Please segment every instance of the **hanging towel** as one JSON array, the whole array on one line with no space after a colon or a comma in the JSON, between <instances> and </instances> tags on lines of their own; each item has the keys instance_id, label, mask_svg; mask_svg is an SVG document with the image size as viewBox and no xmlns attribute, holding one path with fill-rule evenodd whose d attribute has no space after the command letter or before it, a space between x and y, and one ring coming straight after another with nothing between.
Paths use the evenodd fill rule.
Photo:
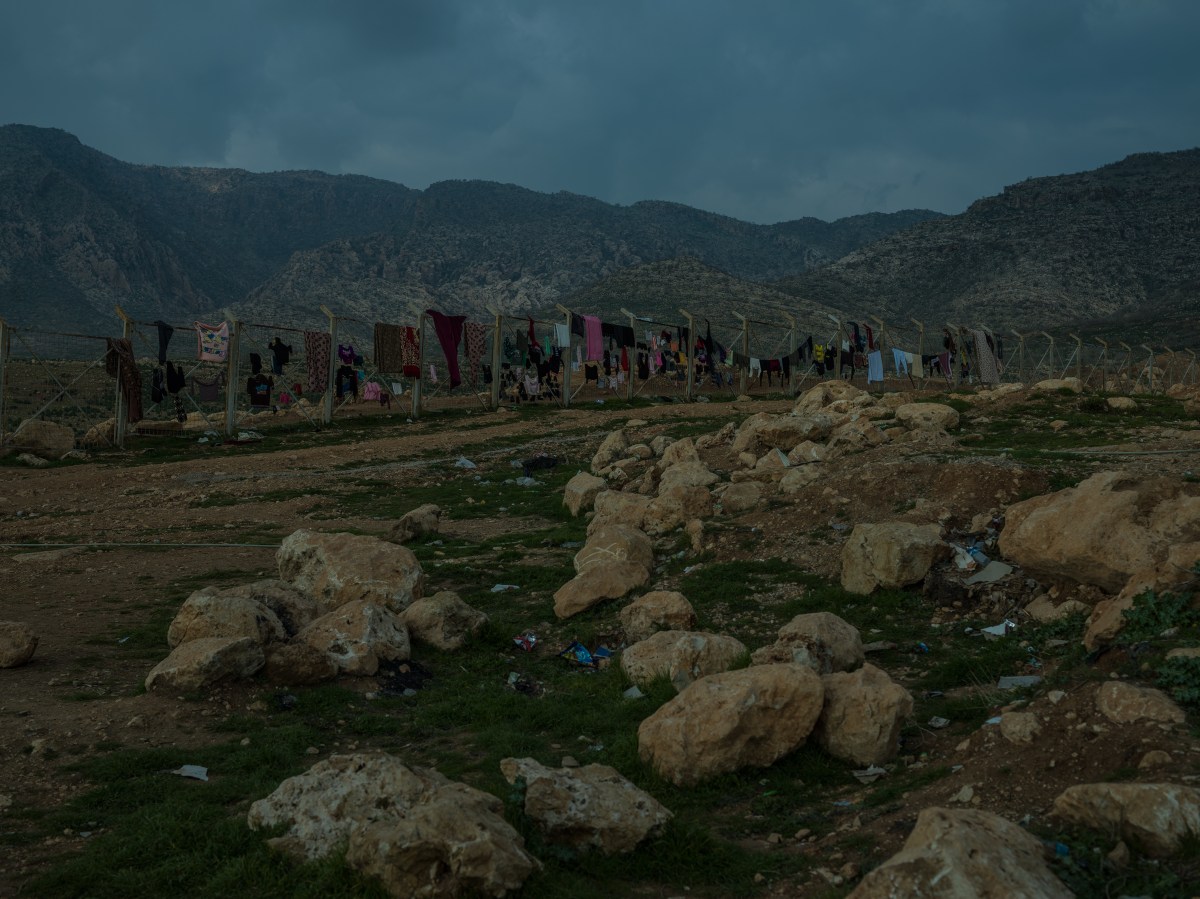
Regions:
<instances>
[{"instance_id":1,"label":"hanging towel","mask_svg":"<svg viewBox=\"0 0 1200 899\"><path fill-rule=\"evenodd\" d=\"M884 372L882 354L880 350L874 350L867 354L867 383L880 382L884 381Z\"/></svg>"},{"instance_id":2,"label":"hanging towel","mask_svg":"<svg viewBox=\"0 0 1200 899\"><path fill-rule=\"evenodd\" d=\"M998 364L995 356L988 341L986 333L981 330L973 330L974 342L979 361L979 369L978 374L981 382L987 384L995 384L999 382Z\"/></svg>"},{"instance_id":3,"label":"hanging towel","mask_svg":"<svg viewBox=\"0 0 1200 899\"><path fill-rule=\"evenodd\" d=\"M528 318L528 338L531 345L536 345L538 342L536 335L534 322L532 318Z\"/></svg>"},{"instance_id":4,"label":"hanging towel","mask_svg":"<svg viewBox=\"0 0 1200 899\"><path fill-rule=\"evenodd\" d=\"M169 394L177 394L186 386L186 377L182 366L177 368L171 361L166 362L166 387Z\"/></svg>"},{"instance_id":5,"label":"hanging towel","mask_svg":"<svg viewBox=\"0 0 1200 899\"><path fill-rule=\"evenodd\" d=\"M262 362L261 355L256 353L250 353L249 358L253 375L262 372Z\"/></svg>"},{"instance_id":6,"label":"hanging towel","mask_svg":"<svg viewBox=\"0 0 1200 899\"><path fill-rule=\"evenodd\" d=\"M586 337L586 325L583 317L572 312L570 321L571 323L570 329L572 333L582 338Z\"/></svg>"},{"instance_id":7,"label":"hanging towel","mask_svg":"<svg viewBox=\"0 0 1200 899\"><path fill-rule=\"evenodd\" d=\"M402 371L404 364L404 326L377 322L374 326L374 352L375 362L380 372L393 373Z\"/></svg>"},{"instance_id":8,"label":"hanging towel","mask_svg":"<svg viewBox=\"0 0 1200 899\"><path fill-rule=\"evenodd\" d=\"M167 348L175 328L163 321L159 320L155 322L158 335L158 359L160 366L166 363Z\"/></svg>"},{"instance_id":9,"label":"hanging towel","mask_svg":"<svg viewBox=\"0 0 1200 899\"><path fill-rule=\"evenodd\" d=\"M223 322L218 326L210 325L199 322L194 322L194 326L197 332L198 342L198 354L197 358L201 361L214 361L221 362L226 360L228 352L229 334L229 327L227 322Z\"/></svg>"},{"instance_id":10,"label":"hanging towel","mask_svg":"<svg viewBox=\"0 0 1200 899\"><path fill-rule=\"evenodd\" d=\"M596 316L582 315L585 324L587 349L586 356L586 361L597 361L601 359L603 354L603 338L601 321Z\"/></svg>"},{"instance_id":11,"label":"hanging towel","mask_svg":"<svg viewBox=\"0 0 1200 899\"><path fill-rule=\"evenodd\" d=\"M430 363L428 369L428 380L432 383L438 383L436 367L433 363Z\"/></svg>"},{"instance_id":12,"label":"hanging towel","mask_svg":"<svg viewBox=\"0 0 1200 899\"><path fill-rule=\"evenodd\" d=\"M566 324L558 323L554 325L555 335L555 340L559 348L564 348L570 346L570 331Z\"/></svg>"},{"instance_id":13,"label":"hanging towel","mask_svg":"<svg viewBox=\"0 0 1200 899\"><path fill-rule=\"evenodd\" d=\"M403 376L411 378L420 378L420 362L421 350L417 330L409 325L403 328L401 352L401 372Z\"/></svg>"},{"instance_id":14,"label":"hanging towel","mask_svg":"<svg viewBox=\"0 0 1200 899\"><path fill-rule=\"evenodd\" d=\"M331 341L329 333L318 331L305 331L304 336L307 371L307 391L311 393L323 393L327 388L330 365Z\"/></svg>"},{"instance_id":15,"label":"hanging towel","mask_svg":"<svg viewBox=\"0 0 1200 899\"><path fill-rule=\"evenodd\" d=\"M947 351L938 355L939 365L941 373L946 377L947 381L951 381L951 375L952 371L951 364L951 353Z\"/></svg>"},{"instance_id":16,"label":"hanging towel","mask_svg":"<svg viewBox=\"0 0 1200 899\"><path fill-rule=\"evenodd\" d=\"M131 424L143 418L142 401L142 385L141 378L133 352L131 340L124 338L106 338L107 350L105 357L105 369L108 375L118 379L118 387L125 400L126 421Z\"/></svg>"},{"instance_id":17,"label":"hanging towel","mask_svg":"<svg viewBox=\"0 0 1200 899\"><path fill-rule=\"evenodd\" d=\"M466 346L466 351L469 367L469 380L472 385L477 385L477 380L480 364L485 352L485 328L483 324L477 322L467 321L464 326L464 331Z\"/></svg>"},{"instance_id":18,"label":"hanging towel","mask_svg":"<svg viewBox=\"0 0 1200 899\"><path fill-rule=\"evenodd\" d=\"M276 337L267 345L272 354L272 371L276 374L284 374L284 366L288 364L292 350L291 346L283 343L280 338Z\"/></svg>"},{"instance_id":19,"label":"hanging towel","mask_svg":"<svg viewBox=\"0 0 1200 899\"><path fill-rule=\"evenodd\" d=\"M897 374L909 374L907 354L903 351L896 348L892 349L895 369Z\"/></svg>"},{"instance_id":20,"label":"hanging towel","mask_svg":"<svg viewBox=\"0 0 1200 899\"><path fill-rule=\"evenodd\" d=\"M426 310L426 314L432 319L438 339L446 358L450 380L450 388L457 387L461 382L461 378L458 363L458 348L461 341L463 329L466 320L464 316L448 316L434 310ZM530 320L530 330L532 333L532 320Z\"/></svg>"},{"instance_id":21,"label":"hanging towel","mask_svg":"<svg viewBox=\"0 0 1200 899\"><path fill-rule=\"evenodd\" d=\"M754 357L749 357L749 372L750 376L761 375L762 371L761 359Z\"/></svg>"}]
</instances>

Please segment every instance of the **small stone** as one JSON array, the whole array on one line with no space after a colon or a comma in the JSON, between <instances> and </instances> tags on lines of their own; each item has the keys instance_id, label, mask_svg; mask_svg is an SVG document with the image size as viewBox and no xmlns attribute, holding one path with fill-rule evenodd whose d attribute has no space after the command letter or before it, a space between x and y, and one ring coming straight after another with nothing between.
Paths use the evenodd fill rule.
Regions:
<instances>
[{"instance_id":1,"label":"small stone","mask_svg":"<svg viewBox=\"0 0 1200 899\"><path fill-rule=\"evenodd\" d=\"M1118 868L1123 868L1127 866L1130 860L1130 851L1126 843L1121 839L1112 850L1107 855L1108 861Z\"/></svg>"},{"instance_id":2,"label":"small stone","mask_svg":"<svg viewBox=\"0 0 1200 899\"><path fill-rule=\"evenodd\" d=\"M767 838L767 842L770 844L780 844L783 842L783 838L782 834L776 832L770 833Z\"/></svg>"},{"instance_id":3,"label":"small stone","mask_svg":"<svg viewBox=\"0 0 1200 899\"><path fill-rule=\"evenodd\" d=\"M1052 704L1057 705L1065 699L1067 695L1063 690L1052 690L1047 694L1047 698Z\"/></svg>"},{"instance_id":4,"label":"small stone","mask_svg":"<svg viewBox=\"0 0 1200 899\"><path fill-rule=\"evenodd\" d=\"M1162 766L1171 763L1172 759L1170 753L1162 750L1152 750L1144 754L1138 765L1139 769L1145 769Z\"/></svg>"},{"instance_id":5,"label":"small stone","mask_svg":"<svg viewBox=\"0 0 1200 899\"><path fill-rule=\"evenodd\" d=\"M307 755L315 755L319 754L319 748L310 746L305 751Z\"/></svg>"},{"instance_id":6,"label":"small stone","mask_svg":"<svg viewBox=\"0 0 1200 899\"><path fill-rule=\"evenodd\" d=\"M964 785L950 800L951 802L964 803L969 803L974 799L975 793L972 785Z\"/></svg>"},{"instance_id":7,"label":"small stone","mask_svg":"<svg viewBox=\"0 0 1200 899\"><path fill-rule=\"evenodd\" d=\"M580 762L574 757L570 755L564 755L561 761L561 767L566 768L580 768Z\"/></svg>"}]
</instances>

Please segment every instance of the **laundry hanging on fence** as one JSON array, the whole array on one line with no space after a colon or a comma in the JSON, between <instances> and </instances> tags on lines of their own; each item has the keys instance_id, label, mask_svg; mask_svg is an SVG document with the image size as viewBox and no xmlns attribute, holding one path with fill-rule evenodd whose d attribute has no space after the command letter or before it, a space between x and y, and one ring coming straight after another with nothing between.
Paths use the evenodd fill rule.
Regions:
<instances>
[{"instance_id":1,"label":"laundry hanging on fence","mask_svg":"<svg viewBox=\"0 0 1200 899\"><path fill-rule=\"evenodd\" d=\"M182 366L176 367L170 360L166 364L166 387L169 394L177 394L185 387L186 381L184 370Z\"/></svg>"},{"instance_id":2,"label":"laundry hanging on fence","mask_svg":"<svg viewBox=\"0 0 1200 899\"><path fill-rule=\"evenodd\" d=\"M159 320L154 323L156 327L158 336L158 361L161 366L167 362L167 349L170 341L173 334L174 328L164 321Z\"/></svg>"},{"instance_id":3,"label":"laundry hanging on fence","mask_svg":"<svg viewBox=\"0 0 1200 899\"><path fill-rule=\"evenodd\" d=\"M162 367L156 367L152 376L151 399L154 404L160 403L165 398L166 394L164 379L164 373Z\"/></svg>"},{"instance_id":4,"label":"laundry hanging on fence","mask_svg":"<svg viewBox=\"0 0 1200 899\"><path fill-rule=\"evenodd\" d=\"M952 360L950 352L944 352L938 355L939 366L941 373L945 376L947 380L950 380L952 375Z\"/></svg>"},{"instance_id":5,"label":"laundry hanging on fence","mask_svg":"<svg viewBox=\"0 0 1200 899\"><path fill-rule=\"evenodd\" d=\"M143 418L141 377L133 351L131 341L127 338L106 338L107 349L105 357L105 369L108 375L118 379L118 387L125 400L126 422L133 423Z\"/></svg>"},{"instance_id":6,"label":"laundry hanging on fence","mask_svg":"<svg viewBox=\"0 0 1200 899\"><path fill-rule=\"evenodd\" d=\"M252 374L259 374L262 370L262 362L261 355L257 353L250 353L249 358L251 366L251 370Z\"/></svg>"},{"instance_id":7,"label":"laundry hanging on fence","mask_svg":"<svg viewBox=\"0 0 1200 899\"><path fill-rule=\"evenodd\" d=\"M873 350L867 354L867 383L880 382L884 381L884 373L882 353L878 350Z\"/></svg>"},{"instance_id":8,"label":"laundry hanging on fence","mask_svg":"<svg viewBox=\"0 0 1200 899\"><path fill-rule=\"evenodd\" d=\"M464 325L464 331L467 357L469 366L469 380L472 386L477 385L480 365L485 352L485 328L483 324L467 320Z\"/></svg>"},{"instance_id":9,"label":"laundry hanging on fence","mask_svg":"<svg viewBox=\"0 0 1200 899\"><path fill-rule=\"evenodd\" d=\"M351 365L354 363L355 353L355 347L351 344L339 344L337 350L339 361L344 364Z\"/></svg>"},{"instance_id":10,"label":"laundry hanging on fence","mask_svg":"<svg viewBox=\"0 0 1200 899\"><path fill-rule=\"evenodd\" d=\"M979 363L978 375L981 382L987 384L995 384L999 382L998 364L987 337L986 333L981 330L973 330L975 347Z\"/></svg>"},{"instance_id":11,"label":"laundry hanging on fence","mask_svg":"<svg viewBox=\"0 0 1200 899\"><path fill-rule=\"evenodd\" d=\"M362 394L363 401L377 401L381 398L382 390L380 384L373 381L368 381L363 385Z\"/></svg>"},{"instance_id":12,"label":"laundry hanging on fence","mask_svg":"<svg viewBox=\"0 0 1200 899\"><path fill-rule=\"evenodd\" d=\"M584 321L586 334L586 361L599 361L603 354L603 345L602 324L597 316L585 315L581 317Z\"/></svg>"},{"instance_id":13,"label":"laundry hanging on fence","mask_svg":"<svg viewBox=\"0 0 1200 899\"><path fill-rule=\"evenodd\" d=\"M215 403L220 401L222 388L224 383L224 373L211 381L203 381L194 377L191 379L192 391L199 402Z\"/></svg>"},{"instance_id":14,"label":"laundry hanging on fence","mask_svg":"<svg viewBox=\"0 0 1200 899\"><path fill-rule=\"evenodd\" d=\"M201 361L212 361L221 362L226 360L228 354L229 334L229 327L227 322L222 322L219 326L202 323L197 321L193 323L197 333L198 343L198 353L197 358Z\"/></svg>"},{"instance_id":15,"label":"laundry hanging on fence","mask_svg":"<svg viewBox=\"0 0 1200 899\"><path fill-rule=\"evenodd\" d=\"M304 336L305 349L307 368L307 391L316 394L322 393L326 390L329 375L331 344L331 338L329 332L315 331L305 331Z\"/></svg>"},{"instance_id":16,"label":"laundry hanging on fence","mask_svg":"<svg viewBox=\"0 0 1200 899\"><path fill-rule=\"evenodd\" d=\"M359 379L357 373L351 366L342 364L337 370L335 380L335 388L337 397L339 398L347 394L352 394L357 400Z\"/></svg>"},{"instance_id":17,"label":"laundry hanging on fence","mask_svg":"<svg viewBox=\"0 0 1200 899\"><path fill-rule=\"evenodd\" d=\"M568 347L570 343L570 331L566 324L560 323L555 323L554 328L556 345L560 348Z\"/></svg>"},{"instance_id":18,"label":"laundry hanging on fence","mask_svg":"<svg viewBox=\"0 0 1200 899\"><path fill-rule=\"evenodd\" d=\"M399 325L377 322L374 326L374 353L375 363L379 371L389 373L401 372L404 367L404 352L405 328Z\"/></svg>"},{"instance_id":19,"label":"laundry hanging on fence","mask_svg":"<svg viewBox=\"0 0 1200 899\"><path fill-rule=\"evenodd\" d=\"M428 378L429 382L434 384L438 383L438 380L436 368L434 364L430 363L428 367Z\"/></svg>"},{"instance_id":20,"label":"laundry hanging on fence","mask_svg":"<svg viewBox=\"0 0 1200 899\"><path fill-rule=\"evenodd\" d=\"M250 405L257 408L269 407L271 403L271 394L274 384L273 377L259 373L250 377L247 381L246 389L250 399Z\"/></svg>"},{"instance_id":21,"label":"laundry hanging on fence","mask_svg":"<svg viewBox=\"0 0 1200 899\"><path fill-rule=\"evenodd\" d=\"M463 328L466 320L465 316L449 316L431 309L425 311L433 322L435 331L446 358L451 388L457 387L461 382L461 377L458 362L458 348L462 338Z\"/></svg>"},{"instance_id":22,"label":"laundry hanging on fence","mask_svg":"<svg viewBox=\"0 0 1200 899\"><path fill-rule=\"evenodd\" d=\"M404 329L401 351L401 372L405 377L416 378L420 376L420 363L421 349L417 332L415 328L406 325Z\"/></svg>"},{"instance_id":23,"label":"laundry hanging on fence","mask_svg":"<svg viewBox=\"0 0 1200 899\"><path fill-rule=\"evenodd\" d=\"M284 366L288 364L292 350L291 346L285 343L278 337L274 337L268 345L268 349L272 352L272 372L275 374L283 374L284 370Z\"/></svg>"},{"instance_id":24,"label":"laundry hanging on fence","mask_svg":"<svg viewBox=\"0 0 1200 899\"><path fill-rule=\"evenodd\" d=\"M893 354L894 366L897 374L903 374L907 375L909 373L908 362L908 354L897 348L892 349Z\"/></svg>"}]
</instances>

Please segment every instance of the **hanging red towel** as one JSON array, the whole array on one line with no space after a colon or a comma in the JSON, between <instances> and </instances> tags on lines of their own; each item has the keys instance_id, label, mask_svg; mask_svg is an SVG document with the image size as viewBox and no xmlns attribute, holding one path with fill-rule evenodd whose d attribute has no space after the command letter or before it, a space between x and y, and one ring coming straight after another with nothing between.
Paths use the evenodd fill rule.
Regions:
<instances>
[{"instance_id":1,"label":"hanging red towel","mask_svg":"<svg viewBox=\"0 0 1200 899\"><path fill-rule=\"evenodd\" d=\"M458 364L458 348L461 341L464 325L466 320L466 316L448 316L434 310L426 310L426 314L430 316L447 362L451 388L458 386L461 382L460 370Z\"/></svg>"},{"instance_id":2,"label":"hanging red towel","mask_svg":"<svg viewBox=\"0 0 1200 899\"><path fill-rule=\"evenodd\" d=\"M419 362L420 358L420 348L416 330L412 327L404 327L401 346L402 373L404 377L416 378L420 376Z\"/></svg>"},{"instance_id":3,"label":"hanging red towel","mask_svg":"<svg viewBox=\"0 0 1200 899\"><path fill-rule=\"evenodd\" d=\"M629 372L629 357L626 347L621 347L620 367L623 372Z\"/></svg>"},{"instance_id":4,"label":"hanging red towel","mask_svg":"<svg viewBox=\"0 0 1200 899\"><path fill-rule=\"evenodd\" d=\"M531 345L537 344L538 341L535 330L534 322L532 318L528 318L528 337Z\"/></svg>"}]
</instances>

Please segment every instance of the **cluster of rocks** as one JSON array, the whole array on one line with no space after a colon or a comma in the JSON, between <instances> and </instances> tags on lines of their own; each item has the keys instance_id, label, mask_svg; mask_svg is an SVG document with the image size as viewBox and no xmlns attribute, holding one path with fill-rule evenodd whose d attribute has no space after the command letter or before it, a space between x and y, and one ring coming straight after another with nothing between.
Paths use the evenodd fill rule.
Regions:
<instances>
[{"instance_id":1,"label":"cluster of rocks","mask_svg":"<svg viewBox=\"0 0 1200 899\"><path fill-rule=\"evenodd\" d=\"M524 839L504 818L502 801L465 783L452 781L433 769L407 766L391 754L373 752L332 756L302 774L284 781L271 795L252 804L247 821L252 830L284 828L283 834L269 839L269 846L301 860L320 859L346 847L346 864L367 875L377 877L391 896L436 899L469 895L502 896L519 888L542 865L527 849ZM529 758L506 758L500 763L503 776L520 791L524 812L549 844L577 852L599 851L607 856L631 852L646 840L659 835L672 813L607 765L549 768Z\"/></svg>"},{"instance_id":2,"label":"cluster of rocks","mask_svg":"<svg viewBox=\"0 0 1200 899\"><path fill-rule=\"evenodd\" d=\"M279 577L223 589L203 588L187 598L171 623L167 636L172 652L146 676L146 689L201 690L221 681L248 678L262 671L271 683L291 685L315 684L342 675L375 675L381 664L404 662L411 656L410 638L440 649L457 649L488 620L450 591L424 597L424 575L417 559L405 546L368 536L299 530L284 540L277 554Z\"/></svg>"}]
</instances>

